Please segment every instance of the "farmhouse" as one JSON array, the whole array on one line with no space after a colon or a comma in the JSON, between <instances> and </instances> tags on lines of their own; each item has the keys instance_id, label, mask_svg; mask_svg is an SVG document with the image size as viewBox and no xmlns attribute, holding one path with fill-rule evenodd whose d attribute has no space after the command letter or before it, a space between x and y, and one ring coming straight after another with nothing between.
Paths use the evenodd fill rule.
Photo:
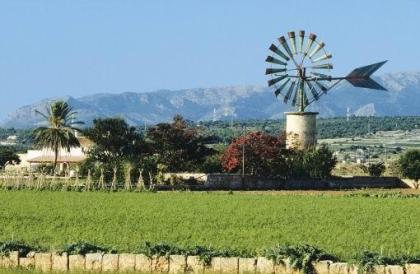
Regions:
<instances>
[{"instance_id":1,"label":"farmhouse","mask_svg":"<svg viewBox=\"0 0 420 274\"><path fill-rule=\"evenodd\" d=\"M50 165L54 163L55 156L53 150L45 148L38 150L28 150L27 153L22 154L18 154L21 161L19 165L8 165L6 168L9 170L27 170L25 171L33 170L42 165ZM71 148L69 152L65 149L60 149L58 154L57 161L59 168L60 172L62 172L68 167L72 164L79 164L87 158L87 153L92 146L93 146L93 142L84 136L79 135L81 134L75 134L80 143L80 147L76 148Z\"/></svg>"}]
</instances>

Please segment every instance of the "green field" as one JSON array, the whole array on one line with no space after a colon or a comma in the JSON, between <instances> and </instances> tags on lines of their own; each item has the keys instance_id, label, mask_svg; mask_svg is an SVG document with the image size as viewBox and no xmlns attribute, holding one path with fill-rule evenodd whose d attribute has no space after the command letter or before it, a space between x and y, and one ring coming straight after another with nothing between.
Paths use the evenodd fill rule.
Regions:
<instances>
[{"instance_id":1,"label":"green field","mask_svg":"<svg viewBox=\"0 0 420 274\"><path fill-rule=\"evenodd\" d=\"M342 194L310 193L304 194L292 192L253 193L199 192L131 193L100 193L13 191L0 191L0 241L8 240L12 238L54 249L58 249L67 243L84 240L113 247L120 251L130 251L135 252L138 246L145 241L159 242L164 241L184 246L209 245L219 248L237 248L255 250L281 243L297 244L306 243L317 246L346 260L365 250L381 252L386 255L420 254L420 198L393 198L347 197Z\"/></svg>"}]
</instances>

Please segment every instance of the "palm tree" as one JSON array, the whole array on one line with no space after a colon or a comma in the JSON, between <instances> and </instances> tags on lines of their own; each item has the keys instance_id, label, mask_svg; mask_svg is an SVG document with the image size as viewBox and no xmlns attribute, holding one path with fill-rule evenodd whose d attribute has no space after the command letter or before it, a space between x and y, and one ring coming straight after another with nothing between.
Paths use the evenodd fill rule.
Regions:
<instances>
[{"instance_id":1,"label":"palm tree","mask_svg":"<svg viewBox=\"0 0 420 274\"><path fill-rule=\"evenodd\" d=\"M56 168L58 156L60 149L65 149L69 152L72 147L79 147L80 145L79 141L75 135L75 131L81 131L76 126L84 123L79 121L74 121L76 113L68 103L63 101L54 101L46 109L46 113L43 113L37 110L35 112L43 117L48 124L48 126L40 127L34 130L34 141L35 145L41 148L46 148L51 149L54 153L54 172Z\"/></svg>"}]
</instances>

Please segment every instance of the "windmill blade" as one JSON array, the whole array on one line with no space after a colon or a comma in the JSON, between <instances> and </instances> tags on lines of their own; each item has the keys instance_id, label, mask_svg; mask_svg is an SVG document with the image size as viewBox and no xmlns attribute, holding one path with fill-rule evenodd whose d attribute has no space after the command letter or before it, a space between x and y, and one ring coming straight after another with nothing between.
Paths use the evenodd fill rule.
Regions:
<instances>
[{"instance_id":1,"label":"windmill blade","mask_svg":"<svg viewBox=\"0 0 420 274\"><path fill-rule=\"evenodd\" d=\"M280 87L276 89L274 93L277 98L279 94L281 94L282 91L287 85L290 81L290 78L288 78Z\"/></svg>"},{"instance_id":2,"label":"windmill blade","mask_svg":"<svg viewBox=\"0 0 420 274\"><path fill-rule=\"evenodd\" d=\"M291 58L293 59L293 55L290 49L284 36L280 36L282 37L278 38L279 41L282 46L287 53L290 57Z\"/></svg>"},{"instance_id":3,"label":"windmill blade","mask_svg":"<svg viewBox=\"0 0 420 274\"><path fill-rule=\"evenodd\" d=\"M288 69L284 68L267 68L265 74L267 75L277 73L285 72Z\"/></svg>"},{"instance_id":4,"label":"windmill blade","mask_svg":"<svg viewBox=\"0 0 420 274\"><path fill-rule=\"evenodd\" d=\"M309 58L311 58L323 48L324 48L325 44L325 43L321 41L322 42L317 43L317 44L313 51L309 54Z\"/></svg>"},{"instance_id":5,"label":"windmill blade","mask_svg":"<svg viewBox=\"0 0 420 274\"><path fill-rule=\"evenodd\" d=\"M305 57L311 49L311 48L317 37L315 34L311 33L308 38L307 43L306 49L304 53Z\"/></svg>"},{"instance_id":6,"label":"windmill blade","mask_svg":"<svg viewBox=\"0 0 420 274\"><path fill-rule=\"evenodd\" d=\"M295 55L296 53L297 55L297 48L296 43L295 32L293 31L291 32L288 33L288 34L291 46L292 53Z\"/></svg>"},{"instance_id":7,"label":"windmill blade","mask_svg":"<svg viewBox=\"0 0 420 274\"><path fill-rule=\"evenodd\" d=\"M303 47L305 35L305 31L301 30L300 32L299 30L299 52L302 53L303 53Z\"/></svg>"},{"instance_id":8,"label":"windmill blade","mask_svg":"<svg viewBox=\"0 0 420 274\"><path fill-rule=\"evenodd\" d=\"M268 81L268 85L271 86L279 82L289 76L286 74L281 76L280 76L276 78L271 79Z\"/></svg>"},{"instance_id":9,"label":"windmill blade","mask_svg":"<svg viewBox=\"0 0 420 274\"><path fill-rule=\"evenodd\" d=\"M325 54L313 60L312 59L312 63L316 63L324 60L330 59L332 58L332 54L328 53L326 54Z\"/></svg>"},{"instance_id":10,"label":"windmill blade","mask_svg":"<svg viewBox=\"0 0 420 274\"><path fill-rule=\"evenodd\" d=\"M385 64L387 61L383 61L381 62L362 67L357 68L355 69L344 78L351 84L356 87L360 87L364 88L380 90L387 90L371 78L370 77L374 72L378 70L381 66Z\"/></svg>"},{"instance_id":11,"label":"windmill blade","mask_svg":"<svg viewBox=\"0 0 420 274\"><path fill-rule=\"evenodd\" d=\"M323 93L326 93L328 90L328 88L321 84L319 81L315 81L315 84L320 88Z\"/></svg>"},{"instance_id":12,"label":"windmill blade","mask_svg":"<svg viewBox=\"0 0 420 274\"><path fill-rule=\"evenodd\" d=\"M287 102L290 98L296 84L295 80L294 82L293 80L284 98L284 103L288 103Z\"/></svg>"},{"instance_id":13,"label":"windmill blade","mask_svg":"<svg viewBox=\"0 0 420 274\"><path fill-rule=\"evenodd\" d=\"M278 59L271 56L267 56L266 60L264 61L271 63L282 65L286 66L288 64Z\"/></svg>"},{"instance_id":14,"label":"windmill blade","mask_svg":"<svg viewBox=\"0 0 420 274\"><path fill-rule=\"evenodd\" d=\"M306 83L308 86L311 92L314 99L317 100L318 100L320 96L319 95L319 94L315 88L310 82L306 82Z\"/></svg>"},{"instance_id":15,"label":"windmill blade","mask_svg":"<svg viewBox=\"0 0 420 274\"><path fill-rule=\"evenodd\" d=\"M311 68L316 69L332 69L333 67L333 65L331 64L322 64L320 65L316 65L311 67Z\"/></svg>"},{"instance_id":16,"label":"windmill blade","mask_svg":"<svg viewBox=\"0 0 420 274\"><path fill-rule=\"evenodd\" d=\"M282 52L278 47L273 44L270 44L272 45L268 48L273 52L277 54L277 55L281 57L287 61L291 60L290 59L287 55Z\"/></svg>"},{"instance_id":17,"label":"windmill blade","mask_svg":"<svg viewBox=\"0 0 420 274\"><path fill-rule=\"evenodd\" d=\"M311 72L311 74L316 76L319 77L327 79L331 79L332 77L329 75L324 74L315 72Z\"/></svg>"}]
</instances>

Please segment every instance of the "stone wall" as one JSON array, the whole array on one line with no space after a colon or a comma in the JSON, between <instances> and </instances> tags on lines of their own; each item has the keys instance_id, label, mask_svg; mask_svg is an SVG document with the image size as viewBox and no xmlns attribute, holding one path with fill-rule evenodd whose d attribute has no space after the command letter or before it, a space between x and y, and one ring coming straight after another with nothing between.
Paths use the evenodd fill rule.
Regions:
<instances>
[{"instance_id":1,"label":"stone wall","mask_svg":"<svg viewBox=\"0 0 420 274\"><path fill-rule=\"evenodd\" d=\"M167 190L179 188L188 188L192 190L311 190L346 189L369 188L407 188L409 186L397 177L374 177L366 176L344 177L334 177L327 179L295 179L269 178L246 175L243 179L241 175L225 174L207 174L205 182L194 185L178 185L172 186L160 185L156 186L158 190Z\"/></svg>"},{"instance_id":2,"label":"stone wall","mask_svg":"<svg viewBox=\"0 0 420 274\"><path fill-rule=\"evenodd\" d=\"M31 252L25 257L19 257L18 252L12 252L7 256L0 256L0 268L14 268L35 269L43 272L78 271L113 272L136 272L145 273L149 272L172 273L201 273L205 272L216 273L235 273L240 274L245 273L276 274L298 274L303 272L292 268L288 260L284 260L283 263L276 265L270 260L264 257L250 258L226 257L216 257L212 258L210 265L204 265L197 256L172 255L168 257L148 257L142 254L108 254L96 253L83 255L75 255L48 253L37 253ZM314 271L319 274L357 274L357 266L345 263L326 261L320 261L313 264ZM408 264L404 266L395 265L381 266L376 266L374 274L420 274L420 264Z\"/></svg>"}]
</instances>

